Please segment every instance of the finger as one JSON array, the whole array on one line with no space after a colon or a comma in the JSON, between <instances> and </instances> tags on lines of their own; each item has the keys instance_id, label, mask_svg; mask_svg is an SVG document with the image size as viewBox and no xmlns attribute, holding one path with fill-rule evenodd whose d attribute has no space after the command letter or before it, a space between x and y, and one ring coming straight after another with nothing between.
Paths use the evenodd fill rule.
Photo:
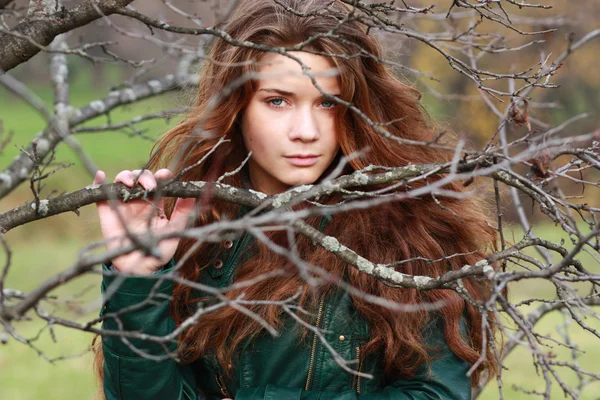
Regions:
<instances>
[{"instance_id":1,"label":"finger","mask_svg":"<svg viewBox=\"0 0 600 400\"><path fill-rule=\"evenodd\" d=\"M95 175L93 182L94 185L99 185L104 184L106 178L106 174L101 170L98 170Z\"/></svg>"},{"instance_id":2,"label":"finger","mask_svg":"<svg viewBox=\"0 0 600 400\"><path fill-rule=\"evenodd\" d=\"M138 172L135 177L138 177L138 184L140 184L145 190L149 190L153 189L157 186L157 182L155 177L153 173L151 171L145 170L140 173Z\"/></svg>"},{"instance_id":3,"label":"finger","mask_svg":"<svg viewBox=\"0 0 600 400\"><path fill-rule=\"evenodd\" d=\"M140 177L143 173L144 170L140 169L136 169L138 170L132 170L131 173L133 174L134 178L134 182L136 182Z\"/></svg>"},{"instance_id":4,"label":"finger","mask_svg":"<svg viewBox=\"0 0 600 400\"><path fill-rule=\"evenodd\" d=\"M133 186L135 176L132 171L126 170L122 170L124 171L119 172L115 178L113 183L122 183L125 185L130 187Z\"/></svg>"},{"instance_id":5,"label":"finger","mask_svg":"<svg viewBox=\"0 0 600 400\"><path fill-rule=\"evenodd\" d=\"M167 180L173 178L174 175L173 172L168 169L164 168L166 169L161 169L157 171L154 175L156 180Z\"/></svg>"},{"instance_id":6,"label":"finger","mask_svg":"<svg viewBox=\"0 0 600 400\"><path fill-rule=\"evenodd\" d=\"M93 182L94 185L101 185L105 183L106 178L106 174L102 170L98 170L95 175ZM98 201L100 202L96 202L96 204L100 218L101 217L106 214L106 209L110 207L109 206L107 201Z\"/></svg>"}]
</instances>

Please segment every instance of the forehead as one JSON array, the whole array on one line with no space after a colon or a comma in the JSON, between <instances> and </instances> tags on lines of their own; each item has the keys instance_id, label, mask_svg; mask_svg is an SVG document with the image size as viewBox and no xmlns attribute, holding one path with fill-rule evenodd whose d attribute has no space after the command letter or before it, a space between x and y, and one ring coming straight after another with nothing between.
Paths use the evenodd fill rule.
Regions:
<instances>
[{"instance_id":1,"label":"forehead","mask_svg":"<svg viewBox=\"0 0 600 400\"><path fill-rule=\"evenodd\" d=\"M275 88L293 92L297 94L321 94L313 84L309 76L303 74L302 66L295 60L280 54L268 53L259 59L257 86L256 89L267 88ZM323 56L302 52L289 52L289 54L299 59L313 76L318 84L324 92L332 94L340 94L340 89L339 78L338 73L334 65L329 58Z\"/></svg>"}]
</instances>

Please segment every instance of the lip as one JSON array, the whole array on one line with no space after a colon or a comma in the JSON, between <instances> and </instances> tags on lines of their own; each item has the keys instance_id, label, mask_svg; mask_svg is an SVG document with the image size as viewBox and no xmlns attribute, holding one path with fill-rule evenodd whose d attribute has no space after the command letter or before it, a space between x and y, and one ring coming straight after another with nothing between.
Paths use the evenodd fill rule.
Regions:
<instances>
[{"instance_id":1,"label":"lip","mask_svg":"<svg viewBox=\"0 0 600 400\"><path fill-rule=\"evenodd\" d=\"M307 154L293 154L295 155L283 156L291 163L296 166L311 166L315 164L318 160L320 156L319 155Z\"/></svg>"}]
</instances>

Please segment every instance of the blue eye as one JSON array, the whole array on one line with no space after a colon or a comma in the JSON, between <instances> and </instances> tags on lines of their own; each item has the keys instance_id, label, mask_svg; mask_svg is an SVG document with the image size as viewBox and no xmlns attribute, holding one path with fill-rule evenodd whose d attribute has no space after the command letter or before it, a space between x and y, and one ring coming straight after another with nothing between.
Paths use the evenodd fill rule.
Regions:
<instances>
[{"instance_id":1,"label":"blue eye","mask_svg":"<svg viewBox=\"0 0 600 400\"><path fill-rule=\"evenodd\" d=\"M268 103L276 107L280 107L283 106L284 102L284 99L280 98L273 98L275 99L270 99L269 98Z\"/></svg>"},{"instance_id":2,"label":"blue eye","mask_svg":"<svg viewBox=\"0 0 600 400\"><path fill-rule=\"evenodd\" d=\"M321 103L323 107L328 108L332 108L337 104L332 101L330 101L326 100Z\"/></svg>"}]
</instances>

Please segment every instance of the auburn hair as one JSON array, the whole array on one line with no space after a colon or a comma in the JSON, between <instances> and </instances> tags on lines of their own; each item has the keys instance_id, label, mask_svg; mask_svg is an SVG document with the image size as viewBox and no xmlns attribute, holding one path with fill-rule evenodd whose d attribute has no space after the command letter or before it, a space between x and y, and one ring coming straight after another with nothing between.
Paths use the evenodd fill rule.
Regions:
<instances>
[{"instance_id":1,"label":"auburn hair","mask_svg":"<svg viewBox=\"0 0 600 400\"><path fill-rule=\"evenodd\" d=\"M389 167L449 161L453 153L438 146L410 145L393 138L429 143L439 140L435 127L420 104L420 93L397 78L388 66L380 62L383 51L379 42L361 23L352 20L338 24L350 11L342 1L318 0L242 0L221 28L238 43L250 42L258 46L235 46L222 39L216 40L200 72L200 83L194 104L181 121L157 142L149 169L170 168L187 181L214 181L226 172L235 170L248 154L242 143L239 119L253 93L253 75L264 52L253 47L282 47L307 42L302 50L327 55L339 72L341 99L352 104L372 121L383 126L389 137L384 137L375 125L347 107L336 107L337 131L341 154L348 155L368 149L349 161L346 172L361 170L370 165ZM436 199L428 195L417 198L407 198L364 209L351 210L348 216L332 218L323 231L373 263L393 263L399 260L412 260L397 264L396 270L408 274L435 277L481 260L494 246L496 233L487 223L487 207L482 197L453 196ZM443 301L445 306L435 312L441 315L449 348L460 358L472 364L484 356L471 378L474 385L485 369L491 377L497 370L495 357L483 338L494 334L493 322L490 332L482 332L482 312L476 306L489 298L490 286L485 280L463 279L464 288L473 301L469 302L452 290L422 290L391 287L349 265L301 235L296 235L295 246L305 261L340 277L359 290L401 304L421 304ZM358 296L352 296L353 305L368 322L370 339L363 354L380 353L386 380L412 377L421 363L428 363L432 357L423 341L422 331L431 319L430 311L400 312L370 303ZM201 317L198 323L185 331L179 339L180 358L189 363L207 353L215 355L225 371L229 371L231 361L242 343L264 332L264 328L253 319L231 307L223 307ZM322 295L334 289L334 283L326 284L315 293L288 261L257 240L252 255L236 269L236 282L250 280L284 266L285 275L257 281L250 286L230 289L225 296L232 299L243 293L246 300L285 300L301 289L298 304L312 310ZM197 246L180 271L183 278L195 282L219 250L217 245L183 238L175 254L176 260ZM200 199L203 209L196 223L200 226L238 215L239 206L208 198ZM202 300L194 297L189 286L175 283L170 313L178 325L189 316L195 302ZM283 326L280 306L263 304L248 307L274 327ZM266 235L276 243L287 247L286 232L274 230ZM466 190L462 182L451 182L443 188L459 193ZM221 182L241 187L240 173L226 178ZM467 322L468 338L460 335L459 324L463 315ZM103 356L98 348L95 366L101 377ZM317 228L321 217L313 216L306 221ZM167 199L167 216L172 210L175 199ZM327 16L315 15L314 11L328 8ZM333 196L319 201L334 203L338 199ZM291 13L282 4L296 11Z\"/></svg>"}]
</instances>

